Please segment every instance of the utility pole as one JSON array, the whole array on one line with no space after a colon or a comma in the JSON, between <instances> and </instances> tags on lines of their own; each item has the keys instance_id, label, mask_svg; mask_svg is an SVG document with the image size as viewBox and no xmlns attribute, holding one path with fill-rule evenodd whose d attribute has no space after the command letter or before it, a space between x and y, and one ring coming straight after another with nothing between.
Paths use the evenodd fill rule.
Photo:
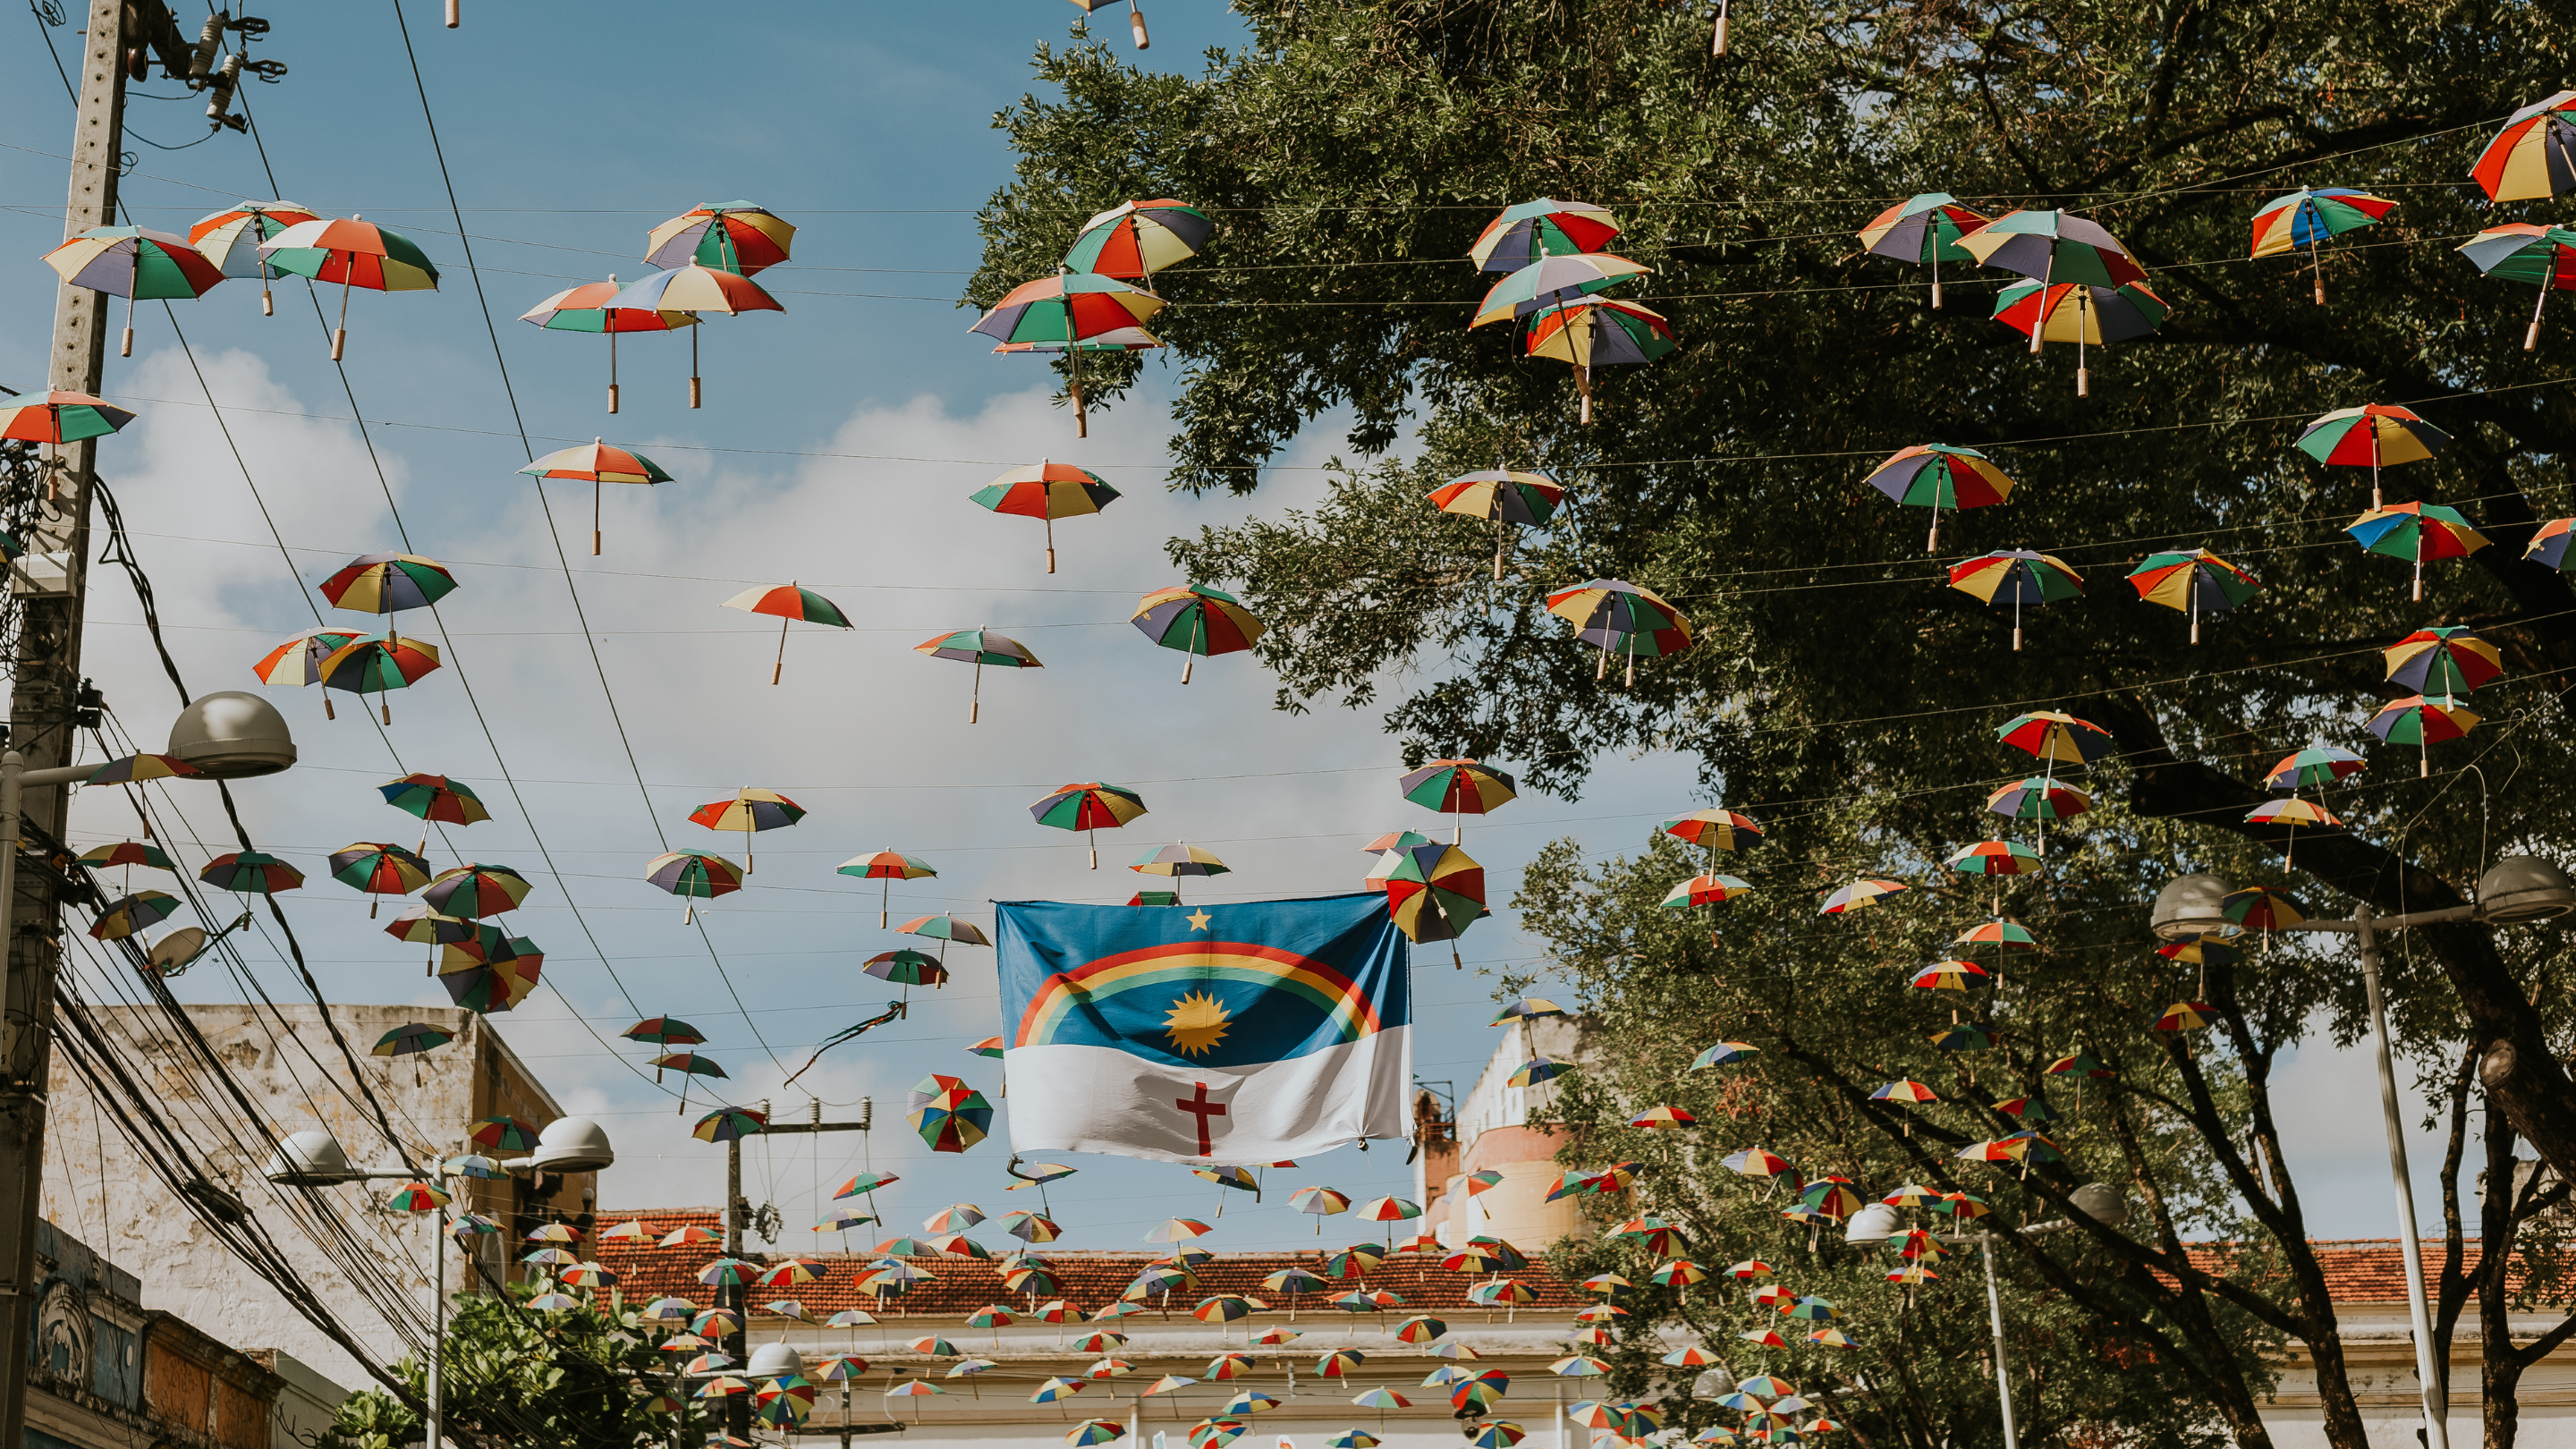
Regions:
<instances>
[{"instance_id":1,"label":"utility pole","mask_svg":"<svg viewBox=\"0 0 2576 1449\"><path fill-rule=\"evenodd\" d=\"M868 1132L872 1127L872 1102L863 1100L860 1121L827 1123L820 1120L820 1100L813 1103L813 1120L800 1124L767 1123L763 1135L788 1134L814 1134L851 1131ZM728 1252L739 1257L740 1226L746 1218L748 1205L740 1196L740 1144L738 1139L728 1143L729 1202L728 1231ZM739 1436L746 1433L749 1409L746 1395L727 1400L728 1414L740 1421L731 1431ZM840 1437L843 1449L848 1449L853 1435L849 1402L849 1386L845 1379ZM738 1348L729 1350L747 1362L747 1350ZM768 1117L768 1103L764 1101L761 1108L764 1118Z\"/></svg>"},{"instance_id":2,"label":"utility pole","mask_svg":"<svg viewBox=\"0 0 2576 1449\"><path fill-rule=\"evenodd\" d=\"M35 1250L55 975L59 958L59 903L51 871L22 871L0 908L9 912L5 998L0 998L0 1446L22 1443L36 1285ZM11 745L34 771L65 766L74 754L73 717L78 697L95 439L46 448L47 487L28 550L56 555L62 569L58 590L25 595L10 705ZM116 220L129 29L127 0L90 0L80 54L80 77L64 229L65 239ZM66 284L59 289L47 380L52 389L94 393L102 386L109 317L106 295ZM60 841L67 833L68 788L45 784L25 790L22 818L43 832L38 841ZM139 8L167 14L156 0Z\"/></svg>"}]
</instances>

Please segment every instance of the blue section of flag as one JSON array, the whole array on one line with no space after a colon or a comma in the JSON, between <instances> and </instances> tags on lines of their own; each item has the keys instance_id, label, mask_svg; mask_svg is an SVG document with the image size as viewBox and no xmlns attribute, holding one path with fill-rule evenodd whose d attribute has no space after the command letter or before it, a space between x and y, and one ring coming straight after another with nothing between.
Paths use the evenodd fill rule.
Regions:
<instances>
[{"instance_id":1,"label":"blue section of flag","mask_svg":"<svg viewBox=\"0 0 2576 1449\"><path fill-rule=\"evenodd\" d=\"M1410 1023L1409 953L1378 892L1317 898L1172 908L1079 905L1044 901L998 903L997 952L1006 1047L1065 1044L1107 1047L1174 1067L1244 1067L1293 1058Z\"/></svg>"}]
</instances>

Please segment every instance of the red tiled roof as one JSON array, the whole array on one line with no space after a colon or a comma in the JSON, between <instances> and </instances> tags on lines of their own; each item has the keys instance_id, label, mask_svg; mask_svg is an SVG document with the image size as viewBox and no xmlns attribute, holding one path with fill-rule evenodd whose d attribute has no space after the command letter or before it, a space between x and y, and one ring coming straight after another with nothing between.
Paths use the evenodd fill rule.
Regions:
<instances>
[{"instance_id":1,"label":"red tiled roof","mask_svg":"<svg viewBox=\"0 0 2576 1449\"><path fill-rule=\"evenodd\" d=\"M873 1254L814 1253L792 1255L819 1259L830 1266L823 1279L791 1289L746 1289L754 1320L771 1316L758 1312L758 1303L793 1297L814 1321L846 1308L884 1309L884 1316L963 1316L994 1302L1013 1302L996 1261L935 1257L907 1260L934 1277L897 1298L879 1301L855 1290ZM639 1219L653 1238L640 1243L616 1241L587 1245L598 1261L620 1276L620 1290L631 1304L662 1296L684 1297L708 1307L716 1293L697 1282L697 1272L720 1253L708 1244L663 1249L657 1238L687 1225L722 1231L717 1210L692 1208L597 1213L601 1228ZM1054 1295L1094 1313L1118 1299L1138 1272L1161 1253L1062 1252L1044 1246L1035 1249L1062 1287ZM1260 1287L1260 1279L1293 1265L1319 1272L1318 1259L1333 1246L1310 1251L1221 1255L1199 1269L1199 1289L1175 1296L1173 1307L1186 1307L1217 1293L1238 1293L1269 1302L1284 1315L1287 1298ZM1435 1257L1406 1254L1391 1257L1365 1280L1369 1290L1390 1290L1405 1298L1405 1311L1468 1310L1467 1291L1483 1278L1446 1271ZM1511 1274L1540 1295L1522 1311L1577 1308L1585 1302L1544 1263L1536 1261ZM1299 1295L1298 1308L1310 1312L1360 1283L1336 1281L1328 1291ZM745 1252L746 1260L777 1262L791 1254ZM1007 1237L985 1244L996 1252L1020 1245Z\"/></svg>"},{"instance_id":2,"label":"red tiled roof","mask_svg":"<svg viewBox=\"0 0 2576 1449\"><path fill-rule=\"evenodd\" d=\"M2400 1302L2407 1298L2402 1246L2397 1239L2364 1239L2356 1240L2311 1240L2310 1246L2327 1281L2330 1298L2336 1302ZM2218 1275L2229 1272L2237 1244L2195 1244L2188 1249L2196 1266ZM2442 1269L2443 1248L2439 1239L2427 1239L2423 1245L2424 1282L2428 1294L2436 1293L2435 1279ZM2481 1246L2475 1238L2464 1242L2462 1271L2473 1271L2481 1258ZM2509 1272L2509 1282L2517 1292L2525 1275L2519 1261Z\"/></svg>"}]
</instances>

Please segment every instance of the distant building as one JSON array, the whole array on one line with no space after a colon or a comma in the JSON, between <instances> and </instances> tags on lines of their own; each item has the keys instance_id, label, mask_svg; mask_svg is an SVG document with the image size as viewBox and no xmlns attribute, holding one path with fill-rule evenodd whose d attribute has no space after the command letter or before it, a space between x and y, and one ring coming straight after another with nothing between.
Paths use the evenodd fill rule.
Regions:
<instances>
[{"instance_id":1,"label":"distant building","mask_svg":"<svg viewBox=\"0 0 2576 1449\"><path fill-rule=\"evenodd\" d=\"M38 1285L24 1449L303 1449L349 1392L279 1349L236 1349L168 1313L144 1308L142 1282L47 1221L37 1227Z\"/></svg>"},{"instance_id":2,"label":"distant building","mask_svg":"<svg viewBox=\"0 0 2576 1449\"><path fill-rule=\"evenodd\" d=\"M1453 1247L1478 1234L1499 1237L1532 1252L1542 1252L1564 1238L1588 1239L1593 1233L1574 1198L1545 1201L1550 1184L1567 1168L1555 1159L1568 1137L1561 1128L1531 1124L1531 1116L1553 1102L1557 1089L1552 1083L1512 1088L1507 1079L1535 1051L1551 1060L1580 1065L1595 1048L1595 1028L1580 1017L1550 1017L1526 1022L1508 1034L1451 1117L1444 1114L1437 1098L1426 1092L1416 1099L1416 1192L1432 1230ZM1479 1192L1468 1192L1466 1176L1485 1171L1500 1172L1502 1181Z\"/></svg>"},{"instance_id":3,"label":"distant building","mask_svg":"<svg viewBox=\"0 0 2576 1449\"><path fill-rule=\"evenodd\" d=\"M139 1300L145 1307L179 1315L224 1341L272 1346L341 1383L369 1382L366 1370L206 1231L193 1213L174 1207L148 1165L134 1154L112 1114L103 1119L87 1085L57 1053L50 1084L42 1216L116 1260L147 1270ZM332 1019L358 1055L364 1079L417 1163L466 1151L469 1123L506 1113L542 1126L563 1112L483 1015L455 1008L333 1006ZM351 1087L348 1066L316 1007L213 1004L186 1007L190 1019L278 1135L324 1127L362 1168L398 1162L368 1102ZM270 1143L206 1133L199 1142L216 1182L258 1214L293 1265L372 1356L389 1362L410 1351L413 1341L372 1307L279 1195L309 1190L273 1188L263 1176ZM450 1248L449 1288L461 1292L507 1272L521 1233L548 1219L587 1225L597 1177L451 1181L458 1206L498 1218L511 1232L475 1238L480 1263ZM362 1251L427 1315L430 1241L424 1221L380 1208L394 1182L310 1189L352 1233ZM195 1101L198 1075L177 1053L166 1018L158 1007L92 1007L127 1057L153 1064L167 1107L182 1121L238 1120L236 1103ZM433 1051L387 1059L367 1054L384 1032L413 1021L435 1026L455 1039Z\"/></svg>"}]
</instances>

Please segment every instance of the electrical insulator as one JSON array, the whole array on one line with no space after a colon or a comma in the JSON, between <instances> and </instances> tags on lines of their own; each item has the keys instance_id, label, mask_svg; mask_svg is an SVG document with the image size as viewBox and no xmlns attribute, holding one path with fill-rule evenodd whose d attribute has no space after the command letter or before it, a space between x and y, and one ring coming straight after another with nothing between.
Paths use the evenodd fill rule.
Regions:
<instances>
[{"instance_id":1,"label":"electrical insulator","mask_svg":"<svg viewBox=\"0 0 2576 1449\"><path fill-rule=\"evenodd\" d=\"M192 50L192 59L187 80L206 80L215 71L217 54L221 46L227 16L218 11L209 15Z\"/></svg>"},{"instance_id":2,"label":"electrical insulator","mask_svg":"<svg viewBox=\"0 0 2576 1449\"><path fill-rule=\"evenodd\" d=\"M859 1131L868 1131L872 1129L873 1101L872 1097L863 1096L859 1105L858 1122Z\"/></svg>"},{"instance_id":3,"label":"electrical insulator","mask_svg":"<svg viewBox=\"0 0 2576 1449\"><path fill-rule=\"evenodd\" d=\"M226 56L221 66L215 73L210 84L210 98L206 111L211 130L229 127L238 132L247 130L247 119L230 115L229 110L245 60L238 52Z\"/></svg>"}]
</instances>

